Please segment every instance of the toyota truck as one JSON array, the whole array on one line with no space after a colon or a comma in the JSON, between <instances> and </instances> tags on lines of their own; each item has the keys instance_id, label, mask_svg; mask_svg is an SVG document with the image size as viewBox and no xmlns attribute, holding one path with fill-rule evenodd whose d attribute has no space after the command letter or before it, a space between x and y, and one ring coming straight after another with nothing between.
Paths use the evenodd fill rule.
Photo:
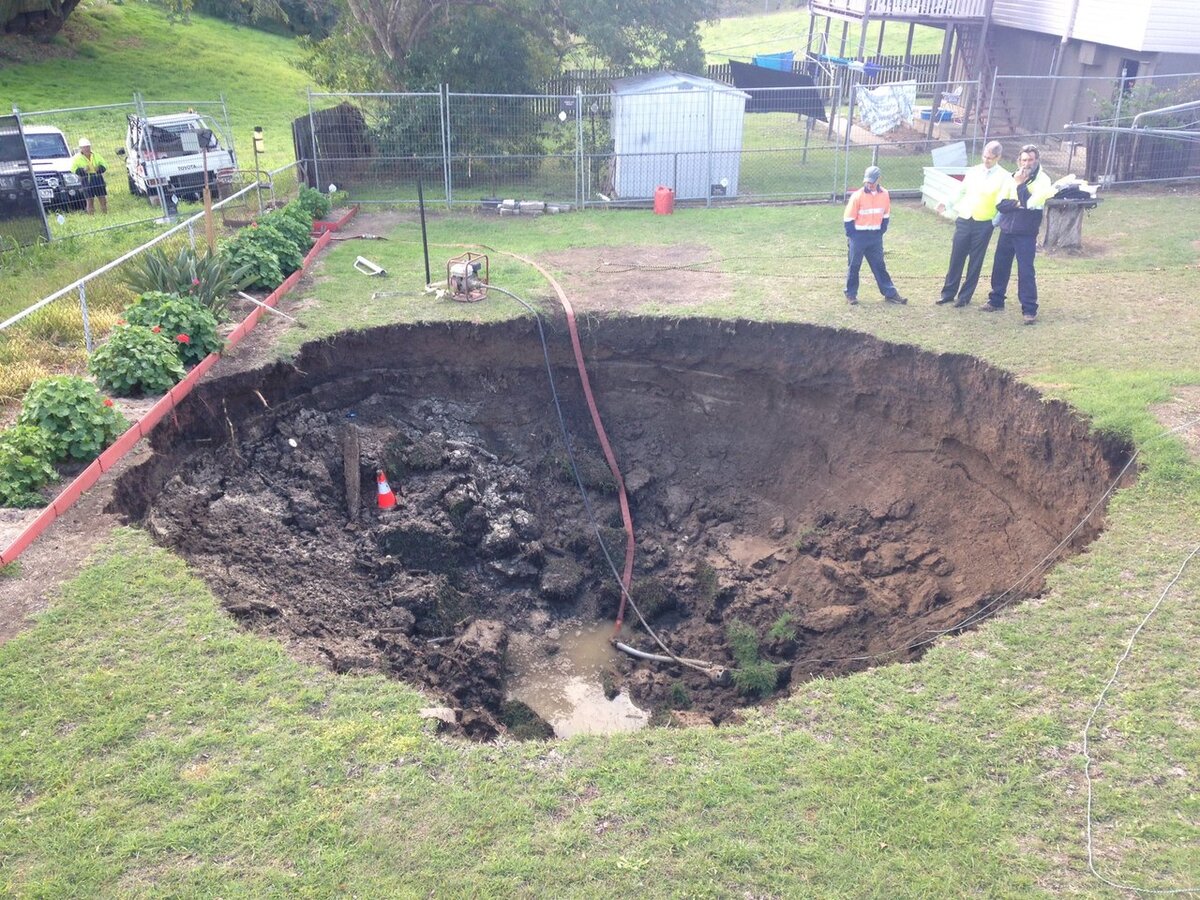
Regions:
<instances>
[{"instance_id":1,"label":"toyota truck","mask_svg":"<svg viewBox=\"0 0 1200 900\"><path fill-rule=\"evenodd\" d=\"M205 168L207 164L207 180L213 199L219 198L222 186L227 189L232 182L236 167L234 153L223 146L220 139L221 131L209 117L193 112L147 117L129 115L125 146L119 153L125 160L131 194L156 197L160 189L168 195L195 200L201 198L206 179Z\"/></svg>"}]
</instances>

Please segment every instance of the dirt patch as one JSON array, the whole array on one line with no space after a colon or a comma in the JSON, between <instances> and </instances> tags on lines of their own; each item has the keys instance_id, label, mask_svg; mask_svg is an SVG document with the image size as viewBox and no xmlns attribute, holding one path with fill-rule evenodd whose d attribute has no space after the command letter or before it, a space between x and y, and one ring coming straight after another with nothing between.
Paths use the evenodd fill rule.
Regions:
<instances>
[{"instance_id":1,"label":"dirt patch","mask_svg":"<svg viewBox=\"0 0 1200 900\"><path fill-rule=\"evenodd\" d=\"M612 674L613 684L661 711L686 707L716 721L795 682L920 655L932 633L958 626L974 611L1037 593L1039 580L1004 594L1073 530L1129 457L1128 445L1092 435L1071 411L971 357L930 354L860 335L801 325L627 318L589 321L583 333L594 388L629 490L638 543L632 597L676 653L735 669L734 683L719 684L688 668L624 661ZM613 480L596 445L563 326L547 326L552 364L586 506L561 438L536 328L523 321L490 326L461 323L387 328L350 334L304 347L294 366L279 364L206 383L180 408L177 425L155 431L153 458L119 480L115 506L194 564L238 620L320 657L337 671L379 670L425 684L461 708L464 731L486 737L503 727L504 653L513 634L540 635L557 619L612 619L619 600L609 556L619 567L624 547ZM375 477L382 468L401 497L397 510L376 509ZM1095 517L1070 542L1076 552L1100 531ZM644 635L631 630L628 641L653 651Z\"/></svg>"},{"instance_id":2,"label":"dirt patch","mask_svg":"<svg viewBox=\"0 0 1200 900\"><path fill-rule=\"evenodd\" d=\"M540 261L562 275L559 280L578 311L633 311L643 309L649 304L661 305L685 303L691 305L728 296L732 289L732 277L720 272L720 262L715 251L705 245L684 244L666 247L633 245L577 249L541 256Z\"/></svg>"},{"instance_id":3,"label":"dirt patch","mask_svg":"<svg viewBox=\"0 0 1200 900\"><path fill-rule=\"evenodd\" d=\"M1170 401L1150 408L1157 420L1166 428L1173 431L1177 430L1191 457L1195 461L1200 462L1200 386L1183 386L1174 389L1174 396Z\"/></svg>"}]
</instances>

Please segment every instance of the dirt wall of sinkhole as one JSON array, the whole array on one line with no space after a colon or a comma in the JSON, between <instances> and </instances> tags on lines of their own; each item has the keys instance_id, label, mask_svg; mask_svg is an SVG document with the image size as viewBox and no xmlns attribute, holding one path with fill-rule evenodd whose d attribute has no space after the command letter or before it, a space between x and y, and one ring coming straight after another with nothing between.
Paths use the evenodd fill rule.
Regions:
<instances>
[{"instance_id":1,"label":"dirt wall of sinkhole","mask_svg":"<svg viewBox=\"0 0 1200 900\"><path fill-rule=\"evenodd\" d=\"M622 660L611 680L651 707L686 704L715 720L807 677L856 671L875 653L884 661L918 657L930 633L955 627L992 603L1070 535L1067 552L1080 551L1102 528L1102 509L1072 535L1132 453L1125 442L1092 432L1077 414L980 360L889 344L861 334L802 325L695 319L613 318L580 323L591 382L629 491L638 541L633 596L677 653L737 667L731 633L754 634L758 658L779 673L773 687L757 682L719 686L688 670ZM564 451L535 323L527 319L499 324L437 323L349 333L304 346L296 360L207 382L154 434L152 458L120 479L115 505L192 563L238 619L341 671L380 670L420 684L465 710L466 730L484 737L503 728L505 647L516 631L540 639L560 618L612 618L619 598L596 531L619 568L624 549L613 483L591 428L564 325L546 323L551 362L591 512L581 500ZM374 475L383 467L401 496L396 511L376 510ZM1033 578L1004 603L1041 589ZM362 497L348 506L349 484L358 481ZM652 649L646 638L631 631L628 641Z\"/></svg>"}]
</instances>

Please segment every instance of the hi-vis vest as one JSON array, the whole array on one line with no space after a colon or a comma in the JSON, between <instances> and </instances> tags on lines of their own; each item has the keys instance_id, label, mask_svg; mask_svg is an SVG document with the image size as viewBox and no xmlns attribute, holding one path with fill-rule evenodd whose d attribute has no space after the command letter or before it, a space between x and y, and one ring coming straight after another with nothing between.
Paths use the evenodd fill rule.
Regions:
<instances>
[{"instance_id":1,"label":"hi-vis vest","mask_svg":"<svg viewBox=\"0 0 1200 900\"><path fill-rule=\"evenodd\" d=\"M865 187L854 192L849 199L844 214L844 222L853 222L857 231L880 231L883 221L890 217L890 197L886 189L879 188L869 193Z\"/></svg>"}]
</instances>

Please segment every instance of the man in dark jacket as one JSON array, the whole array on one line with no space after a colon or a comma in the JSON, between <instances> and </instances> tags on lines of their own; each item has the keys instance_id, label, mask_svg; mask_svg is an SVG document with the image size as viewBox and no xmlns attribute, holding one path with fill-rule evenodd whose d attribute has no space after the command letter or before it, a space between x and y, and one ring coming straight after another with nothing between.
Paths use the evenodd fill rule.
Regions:
<instances>
[{"instance_id":1,"label":"man in dark jacket","mask_svg":"<svg viewBox=\"0 0 1200 900\"><path fill-rule=\"evenodd\" d=\"M998 204L1000 236L995 251L991 276L991 288L988 301L981 309L985 312L996 312L1003 309L1014 257L1018 268L1018 297L1022 310L1024 325L1034 325L1038 310L1036 276L1034 264L1037 238L1042 220L1045 201L1052 196L1053 190L1049 176L1040 168L1040 153L1035 145L1026 145L1021 148L1018 165Z\"/></svg>"}]
</instances>

